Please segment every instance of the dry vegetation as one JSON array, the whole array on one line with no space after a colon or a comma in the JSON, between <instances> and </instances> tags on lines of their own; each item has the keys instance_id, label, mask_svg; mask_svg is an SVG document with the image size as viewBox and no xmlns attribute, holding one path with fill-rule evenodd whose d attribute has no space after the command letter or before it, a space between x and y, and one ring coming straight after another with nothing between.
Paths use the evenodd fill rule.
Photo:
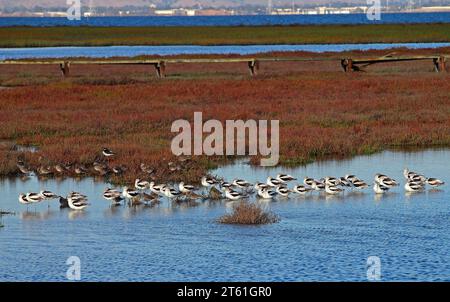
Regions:
<instances>
[{"instance_id":1,"label":"dry vegetation","mask_svg":"<svg viewBox=\"0 0 450 302\"><path fill-rule=\"evenodd\" d=\"M245 64L168 65L168 78L161 80L154 78L152 67L138 66L85 66L81 69L73 68L71 78L62 81L55 66L0 66L0 86L9 86L0 90L0 139L19 144L39 146L39 153L25 153L0 145L0 175L17 174L16 162L19 157L33 166L71 162L89 166L100 154L101 148L105 146L115 150L118 155L109 161L109 165L126 165L128 172L112 181L132 181L136 177L149 177L140 173L139 164L144 163L157 169L154 178L162 181L181 180L197 181L207 169L228 159L199 157L183 162L181 171L171 171L168 162L178 162L170 150L170 143L175 134L170 131L172 122L178 118L192 120L194 111L203 111L203 120L212 119L224 120L231 119L280 119L280 142L281 164L295 165L329 157L342 157L376 152L389 147L450 146L450 73L434 73L431 62L402 63L374 66L366 73L344 74L338 64L333 62L301 63L262 63L260 75L250 79ZM446 50L411 51L410 54L427 53L450 53ZM353 54L371 56L385 54L385 51ZM405 50L396 50L400 54L406 54ZM299 53L286 55L312 55Z\"/></svg>"},{"instance_id":2,"label":"dry vegetation","mask_svg":"<svg viewBox=\"0 0 450 302\"><path fill-rule=\"evenodd\" d=\"M227 224L250 225L258 225L275 223L280 220L278 216L272 213L265 210L259 205L252 203L242 201L233 207L232 213L224 215L218 219L219 223Z\"/></svg>"},{"instance_id":3,"label":"dry vegetation","mask_svg":"<svg viewBox=\"0 0 450 302\"><path fill-rule=\"evenodd\" d=\"M0 47L96 46L105 45L213 45L276 44L308 44L317 43L321 44L336 43L384 43L407 42L448 42L450 38L450 27L446 24L410 24L406 26L402 24L377 24L373 25L323 25L271 26L243 26L225 27L221 26L191 27L65 27L0 27Z\"/></svg>"}]
</instances>

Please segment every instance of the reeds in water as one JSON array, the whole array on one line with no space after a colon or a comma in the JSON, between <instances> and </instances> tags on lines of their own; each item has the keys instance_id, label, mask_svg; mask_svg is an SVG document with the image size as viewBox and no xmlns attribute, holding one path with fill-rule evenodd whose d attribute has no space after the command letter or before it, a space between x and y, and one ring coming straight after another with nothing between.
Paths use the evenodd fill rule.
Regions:
<instances>
[{"instance_id":1,"label":"reeds in water","mask_svg":"<svg viewBox=\"0 0 450 302\"><path fill-rule=\"evenodd\" d=\"M277 215L271 212L264 209L259 205L253 203L245 202L241 202L233 207L232 213L223 216L219 218L218 222L225 224L255 225L269 224L278 222L280 219Z\"/></svg>"}]
</instances>

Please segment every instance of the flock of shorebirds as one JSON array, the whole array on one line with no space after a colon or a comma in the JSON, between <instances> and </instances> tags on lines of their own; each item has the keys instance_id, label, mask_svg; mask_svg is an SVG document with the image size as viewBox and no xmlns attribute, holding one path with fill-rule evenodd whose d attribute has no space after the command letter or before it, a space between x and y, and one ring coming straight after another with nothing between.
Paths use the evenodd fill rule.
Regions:
<instances>
[{"instance_id":1,"label":"flock of shorebirds","mask_svg":"<svg viewBox=\"0 0 450 302\"><path fill-rule=\"evenodd\" d=\"M371 187L368 183L354 175L346 175L342 177L326 177L318 180L313 178L305 177L302 184L298 184L290 188L288 184L298 179L288 174L279 174L275 177L268 177L265 183L260 182L252 183L242 179L235 179L231 183L211 176L204 176L201 180L202 190L195 186L186 184L182 182L175 186L167 184L158 184L137 178L133 187L124 187L120 190L108 188L103 192L103 198L116 205L126 202L130 204L139 204L143 203L153 205L160 203L160 198L165 197L170 200L191 200L208 198L234 200L246 199L256 193L258 198L269 200L278 196L287 197L291 194L307 195L316 192L332 195L342 194L347 190L363 190ZM82 210L89 206L87 196L77 192L72 192L63 197L50 191L42 191L38 193L19 194L19 203L27 205L41 202L45 200L59 199L61 206L70 208L74 210ZM403 173L406 180L404 187L406 192L421 192L425 190L426 186L437 187L444 185L444 182L436 178L430 178L418 173L405 169ZM384 194L394 187L399 186L399 182L389 176L376 173L373 184L373 191L377 194ZM209 191L209 195L205 195L205 189ZM216 197L211 197L214 192Z\"/></svg>"}]
</instances>

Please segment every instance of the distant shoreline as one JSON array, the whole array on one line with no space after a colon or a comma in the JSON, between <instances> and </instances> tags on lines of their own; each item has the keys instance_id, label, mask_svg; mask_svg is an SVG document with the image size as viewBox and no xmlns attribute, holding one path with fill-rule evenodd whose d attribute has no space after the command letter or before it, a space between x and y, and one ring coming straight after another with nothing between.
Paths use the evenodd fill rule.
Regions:
<instances>
[{"instance_id":1,"label":"distant shoreline","mask_svg":"<svg viewBox=\"0 0 450 302\"><path fill-rule=\"evenodd\" d=\"M0 27L0 48L34 47L81 46L157 45L258 45L277 44L281 45L298 44L356 44L379 43L425 43L450 42L450 24L438 23L433 24L407 24L348 25L252 26L188 26L150 27L70 27L66 26L44 27L27 27L23 26L5 27Z\"/></svg>"}]
</instances>

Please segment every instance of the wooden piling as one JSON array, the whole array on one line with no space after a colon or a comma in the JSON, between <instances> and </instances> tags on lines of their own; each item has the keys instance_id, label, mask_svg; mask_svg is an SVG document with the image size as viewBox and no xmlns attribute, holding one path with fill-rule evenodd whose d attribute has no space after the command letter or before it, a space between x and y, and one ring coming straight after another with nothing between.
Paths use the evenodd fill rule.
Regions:
<instances>
[{"instance_id":1,"label":"wooden piling","mask_svg":"<svg viewBox=\"0 0 450 302\"><path fill-rule=\"evenodd\" d=\"M62 73L63 77L68 77L70 74L70 62L66 61L60 64L60 69Z\"/></svg>"},{"instance_id":2,"label":"wooden piling","mask_svg":"<svg viewBox=\"0 0 450 302\"><path fill-rule=\"evenodd\" d=\"M165 76L165 69L166 65L164 61L159 61L158 63L154 64L156 71L157 77L160 78L164 78Z\"/></svg>"},{"instance_id":3,"label":"wooden piling","mask_svg":"<svg viewBox=\"0 0 450 302\"><path fill-rule=\"evenodd\" d=\"M259 70L259 61L257 60L250 60L252 61L248 61L248 66L250 71L250 75L252 76L256 76Z\"/></svg>"},{"instance_id":4,"label":"wooden piling","mask_svg":"<svg viewBox=\"0 0 450 302\"><path fill-rule=\"evenodd\" d=\"M435 67L435 71L438 72L445 72L446 70L446 57L442 56L441 56L437 58L432 59Z\"/></svg>"}]
</instances>

